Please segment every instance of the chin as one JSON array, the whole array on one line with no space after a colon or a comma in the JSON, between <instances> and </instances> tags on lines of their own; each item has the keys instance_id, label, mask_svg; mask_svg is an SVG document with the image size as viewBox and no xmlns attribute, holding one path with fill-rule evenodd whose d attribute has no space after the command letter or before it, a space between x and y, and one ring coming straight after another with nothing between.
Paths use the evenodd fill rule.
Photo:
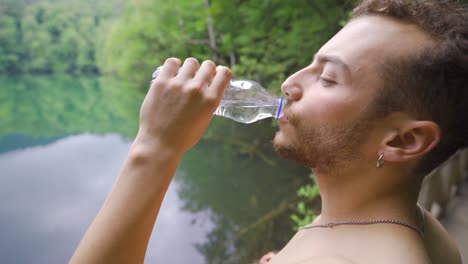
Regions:
<instances>
[{"instance_id":1,"label":"chin","mask_svg":"<svg viewBox=\"0 0 468 264\"><path fill-rule=\"evenodd\" d=\"M311 165L305 154L303 149L299 148L292 142L281 132L277 132L274 139L273 144L274 144L274 148L278 155L284 159L296 162L307 167Z\"/></svg>"},{"instance_id":2,"label":"chin","mask_svg":"<svg viewBox=\"0 0 468 264\"><path fill-rule=\"evenodd\" d=\"M297 149L296 145L297 145L294 139L291 135L289 135L282 130L280 130L276 132L276 133L273 140L273 145L276 151L282 156L284 156L280 153L284 151L282 150L290 150L294 149L295 150ZM288 152L290 151L285 151Z\"/></svg>"},{"instance_id":3,"label":"chin","mask_svg":"<svg viewBox=\"0 0 468 264\"><path fill-rule=\"evenodd\" d=\"M286 142L286 138L282 132L281 130L277 132L276 133L273 140L273 144L275 151L281 155L281 150L285 148L287 148L292 144L288 144L288 142Z\"/></svg>"},{"instance_id":4,"label":"chin","mask_svg":"<svg viewBox=\"0 0 468 264\"><path fill-rule=\"evenodd\" d=\"M290 145L290 142L288 142L288 137L285 136L283 132L284 131L278 130L275 135L273 141L273 145L274 143L275 148L283 146Z\"/></svg>"}]
</instances>

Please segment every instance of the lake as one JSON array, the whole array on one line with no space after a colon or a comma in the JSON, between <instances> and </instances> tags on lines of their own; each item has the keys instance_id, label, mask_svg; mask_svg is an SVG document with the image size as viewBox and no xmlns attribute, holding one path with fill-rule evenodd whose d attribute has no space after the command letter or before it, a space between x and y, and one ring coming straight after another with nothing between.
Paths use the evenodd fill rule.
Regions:
<instances>
[{"instance_id":1,"label":"lake","mask_svg":"<svg viewBox=\"0 0 468 264\"><path fill-rule=\"evenodd\" d=\"M22 76L18 77L0 77L0 232L0 253L3 263L66 263L106 197L124 161L138 126L138 113L144 89L112 79L91 77L53 76ZM240 124L215 116L202 141L184 156L166 196L152 234L146 258L146 263L251 263L267 251L281 248L293 233L294 224L289 217L297 188L306 180L307 170L278 158L272 149L271 142L276 129L270 119L250 125Z\"/></svg>"}]
</instances>

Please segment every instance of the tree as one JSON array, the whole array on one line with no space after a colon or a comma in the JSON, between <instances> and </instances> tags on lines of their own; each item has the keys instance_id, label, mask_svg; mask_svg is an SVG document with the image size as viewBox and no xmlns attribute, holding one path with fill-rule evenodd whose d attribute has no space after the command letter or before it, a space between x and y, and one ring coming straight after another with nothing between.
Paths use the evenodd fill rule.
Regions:
<instances>
[{"instance_id":1,"label":"tree","mask_svg":"<svg viewBox=\"0 0 468 264\"><path fill-rule=\"evenodd\" d=\"M118 14L123 0L100 1L82 0L40 0L36 1L28 0L1 0L0 7L0 74L23 73L72 73L83 74L90 73L95 74L99 72L96 61L96 52L97 42L101 39L99 35L106 32L101 29Z\"/></svg>"},{"instance_id":2,"label":"tree","mask_svg":"<svg viewBox=\"0 0 468 264\"><path fill-rule=\"evenodd\" d=\"M153 69L162 63L165 58L172 56L183 58L192 56L201 60L211 59L220 64L231 66L236 76L257 80L278 93L280 83L289 74L310 62L314 53L320 45L340 28L341 21L345 19L349 8L332 1L309 1L239 0L233 1L209 0L177 0L170 2L159 0L139 0L126 4L123 14L113 27L100 57L105 59L99 65L107 72L111 72L133 79L142 84L146 84Z\"/></svg>"}]
</instances>

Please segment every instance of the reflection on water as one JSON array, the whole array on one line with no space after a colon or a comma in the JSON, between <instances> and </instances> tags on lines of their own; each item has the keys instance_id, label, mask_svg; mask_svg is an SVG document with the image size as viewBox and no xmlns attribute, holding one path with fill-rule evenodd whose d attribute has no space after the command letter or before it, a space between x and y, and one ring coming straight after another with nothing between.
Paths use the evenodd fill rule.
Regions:
<instances>
[{"instance_id":1,"label":"reflection on water","mask_svg":"<svg viewBox=\"0 0 468 264\"><path fill-rule=\"evenodd\" d=\"M137 128L139 107L143 94L116 81L93 78L51 77L6 78L0 79L0 168L0 198L2 202L0 209L0 252L3 263L65 263L68 259L108 193L126 156L131 140ZM176 176L167 193L151 238L147 256L148 263L248 263L266 251L281 247L291 235L291 223L288 218L288 202L300 181L291 176L308 174L302 169L277 159L269 146L273 131L269 122L262 122L249 126L241 125L216 117L202 141L185 155Z\"/></svg>"},{"instance_id":2,"label":"reflection on water","mask_svg":"<svg viewBox=\"0 0 468 264\"><path fill-rule=\"evenodd\" d=\"M66 263L87 227L99 209L112 185L126 156L130 143L117 135L101 136L84 134L65 138L47 146L29 148L0 154L0 166L2 173L0 180L0 200L3 201L0 210L0 223L2 234L0 249L3 263ZM173 183L169 189L153 234L158 240L151 241L147 257L148 263L203 263L203 259L193 246L194 243L203 243L205 235L212 227L207 214L200 213L195 215L184 212L181 208L182 201L177 196L177 183ZM190 225L193 217L204 221L204 225ZM174 250L185 254L174 254Z\"/></svg>"},{"instance_id":3,"label":"reflection on water","mask_svg":"<svg viewBox=\"0 0 468 264\"><path fill-rule=\"evenodd\" d=\"M87 132L102 134L114 132L132 138L137 128L139 106L143 95L135 91L135 89L111 79L89 78L76 78L68 76L43 76L41 77L0 77L0 115L1 119L0 128L0 137L4 136L21 134L34 138L42 137L47 138L57 138L72 134Z\"/></svg>"},{"instance_id":4,"label":"reflection on water","mask_svg":"<svg viewBox=\"0 0 468 264\"><path fill-rule=\"evenodd\" d=\"M303 169L289 165L282 161L273 158L274 165L267 164L260 156L247 153L239 153L239 146L210 140L201 142L197 147L185 154L181 167L186 173L180 174L176 181L181 183L180 196L185 203L184 209L195 212L208 208L214 213L215 228L210 232L208 241L198 247L209 263L245 263L262 253L282 247L291 235L291 222L288 217L288 207L281 204L294 198L295 191L297 187L290 175L300 175L304 173ZM274 153L264 153L270 157L274 157ZM261 148L264 152L268 149Z\"/></svg>"}]
</instances>

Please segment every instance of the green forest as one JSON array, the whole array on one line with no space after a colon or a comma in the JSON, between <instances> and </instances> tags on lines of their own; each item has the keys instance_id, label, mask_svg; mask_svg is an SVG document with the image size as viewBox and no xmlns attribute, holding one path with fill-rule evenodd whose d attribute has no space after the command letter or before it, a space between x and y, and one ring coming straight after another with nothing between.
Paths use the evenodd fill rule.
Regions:
<instances>
[{"instance_id":1,"label":"green forest","mask_svg":"<svg viewBox=\"0 0 468 264\"><path fill-rule=\"evenodd\" d=\"M134 82L137 87L146 85L154 68L160 65L168 57L174 56L182 59L191 56L200 60L211 59L217 63L231 67L237 77L256 80L278 93L281 82L290 74L310 62L315 51L328 39L339 30L348 18L354 1L344 0L293 0L289 1L275 0L136 0L132 1L114 0L101 1L85 0L0 0L0 74L90 74L111 75Z\"/></svg>"},{"instance_id":2,"label":"green forest","mask_svg":"<svg viewBox=\"0 0 468 264\"><path fill-rule=\"evenodd\" d=\"M102 41L100 37L105 36L106 24L119 14L123 1L98 1L82 0L78 1L56 0L0 0L0 74L49 74L56 73L79 74L98 74L99 70L96 61L97 45Z\"/></svg>"},{"instance_id":3,"label":"green forest","mask_svg":"<svg viewBox=\"0 0 468 264\"><path fill-rule=\"evenodd\" d=\"M165 58L172 56L183 58L191 56L201 60L212 59L217 63L232 67L236 76L254 79L277 92L285 77L310 61L313 53L332 35L338 30L347 18L350 8L347 0L290 1L268 0L175 0L171 1L155 0L137 0L133 1L111 0L107 1L75 0L0 0L0 74L93 74L110 75L132 81L139 87L146 84L154 68L161 64Z\"/></svg>"}]
</instances>

